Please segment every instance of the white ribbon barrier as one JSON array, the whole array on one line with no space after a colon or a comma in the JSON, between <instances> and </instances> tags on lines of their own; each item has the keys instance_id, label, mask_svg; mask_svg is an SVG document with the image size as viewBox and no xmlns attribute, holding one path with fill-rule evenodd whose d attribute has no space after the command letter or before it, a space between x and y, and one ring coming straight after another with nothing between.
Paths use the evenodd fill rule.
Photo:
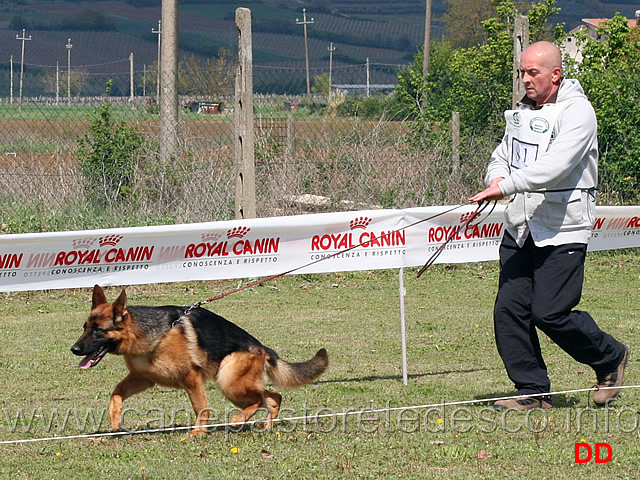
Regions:
<instances>
[{"instance_id":1,"label":"white ribbon barrier","mask_svg":"<svg viewBox=\"0 0 640 480\"><path fill-rule=\"evenodd\" d=\"M450 236L455 236L438 258L437 263L463 263L497 259L498 246L504 230L503 206L499 206L478 225L465 229L463 224L475 210L475 205L466 205L426 221L415 223L451 209L451 207L428 207L399 210L374 210L226 221L192 224L63 232L0 235L0 288L1 292L87 287L97 284L104 286L257 277L280 274L304 266L295 273L312 273L399 268L421 265ZM640 247L640 206L625 207L599 207L590 250Z\"/></svg>"}]
</instances>

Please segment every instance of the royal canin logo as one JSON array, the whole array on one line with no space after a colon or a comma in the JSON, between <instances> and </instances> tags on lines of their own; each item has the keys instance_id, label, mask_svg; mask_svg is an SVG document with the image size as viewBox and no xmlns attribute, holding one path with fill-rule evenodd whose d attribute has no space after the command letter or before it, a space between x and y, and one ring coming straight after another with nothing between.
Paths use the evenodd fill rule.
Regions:
<instances>
[{"instance_id":1,"label":"royal canin logo","mask_svg":"<svg viewBox=\"0 0 640 480\"><path fill-rule=\"evenodd\" d=\"M634 215L634 217L606 218L597 218L592 229L597 230L605 229L608 230L627 230L636 229L640 228L640 217Z\"/></svg>"},{"instance_id":2,"label":"royal canin logo","mask_svg":"<svg viewBox=\"0 0 640 480\"><path fill-rule=\"evenodd\" d=\"M0 270L11 270L20 268L24 254L22 253L8 253L0 255Z\"/></svg>"},{"instance_id":3,"label":"royal canin logo","mask_svg":"<svg viewBox=\"0 0 640 480\"><path fill-rule=\"evenodd\" d=\"M123 239L123 235L107 235L109 236L100 237L98 240L100 247L109 246L115 246Z\"/></svg>"},{"instance_id":4,"label":"royal canin logo","mask_svg":"<svg viewBox=\"0 0 640 480\"><path fill-rule=\"evenodd\" d=\"M72 246L73 250L87 250L91 248L94 244L98 238L97 237L91 238L93 237L86 237L88 238L74 239L72 242Z\"/></svg>"},{"instance_id":5,"label":"royal canin logo","mask_svg":"<svg viewBox=\"0 0 640 480\"><path fill-rule=\"evenodd\" d=\"M378 247L394 247L406 245L406 235L404 230L399 231L395 230L375 232L366 230L373 220L370 217L357 217L349 222L349 232L344 233L317 235L313 236L311 240L311 251L332 251L361 246L365 248Z\"/></svg>"},{"instance_id":6,"label":"royal canin logo","mask_svg":"<svg viewBox=\"0 0 640 480\"><path fill-rule=\"evenodd\" d=\"M251 229L247 227L236 227L227 231L227 237L228 239L235 238L243 238Z\"/></svg>"},{"instance_id":7,"label":"royal canin logo","mask_svg":"<svg viewBox=\"0 0 640 480\"><path fill-rule=\"evenodd\" d=\"M226 257L232 255L241 256L274 254L279 252L280 237L269 237L254 239L245 238L251 230L249 227L239 226L230 229L225 232L226 240L221 240L224 234L218 233L208 233L201 236L201 242L189 244L184 251L184 259L190 259L220 257Z\"/></svg>"},{"instance_id":8,"label":"royal canin logo","mask_svg":"<svg viewBox=\"0 0 640 480\"><path fill-rule=\"evenodd\" d=\"M203 242L210 242L217 241L221 238L222 234L218 232L206 232L200 235Z\"/></svg>"},{"instance_id":9,"label":"royal canin logo","mask_svg":"<svg viewBox=\"0 0 640 480\"><path fill-rule=\"evenodd\" d=\"M459 219L460 224L454 225L446 225L435 227L430 227L428 231L428 243L440 243L449 240L467 240L485 238L497 238L501 236L503 227L503 223L477 223L480 219L479 217L468 226L467 223L477 212L473 211L462 214Z\"/></svg>"},{"instance_id":10,"label":"royal canin logo","mask_svg":"<svg viewBox=\"0 0 640 480\"><path fill-rule=\"evenodd\" d=\"M121 235L108 235L101 237L89 237L72 240L72 250L66 251L31 254L28 259L27 268L65 267L74 266L128 263L150 261L154 250L154 246L141 246L125 248L117 247L118 243L125 237Z\"/></svg>"},{"instance_id":11,"label":"royal canin logo","mask_svg":"<svg viewBox=\"0 0 640 480\"><path fill-rule=\"evenodd\" d=\"M366 230L367 226L371 223L372 219L367 217L359 217L355 219L350 221L350 228L352 231L356 229L359 229Z\"/></svg>"}]
</instances>

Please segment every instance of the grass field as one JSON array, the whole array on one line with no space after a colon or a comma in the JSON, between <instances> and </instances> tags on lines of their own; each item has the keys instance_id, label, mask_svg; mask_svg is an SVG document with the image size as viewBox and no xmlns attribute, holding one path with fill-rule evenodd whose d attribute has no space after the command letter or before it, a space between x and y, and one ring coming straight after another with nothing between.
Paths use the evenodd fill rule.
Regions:
<instances>
[{"instance_id":1,"label":"grass field","mask_svg":"<svg viewBox=\"0 0 640 480\"><path fill-rule=\"evenodd\" d=\"M498 274L497 264L493 262L453 266L436 265L418 280L411 269L405 274L409 385L402 385L397 271L384 271L285 277L225 298L208 307L242 326L289 361L306 360L322 345L329 350L330 367L323 377L307 387L284 392L282 417L304 416L308 419L278 423L271 433L253 427L236 433L222 427L200 438L186 437L185 430L109 437L105 411L112 388L127 372L122 360L112 355L91 371L82 371L69 349L79 336L91 303L88 289L2 294L0 369L0 441L96 433L89 438L0 445L0 478L22 479L67 478L238 478L364 478L513 479L636 478L640 466L639 425L640 391L626 388L611 409L591 409L587 392L557 394L553 410L525 415L496 413L487 401L453 406L448 403L511 395L513 391L494 346L491 312ZM629 345L632 351L625 384L638 384L638 314L640 310L640 253L637 249L589 255L582 304L596 319L601 327ZM125 427L132 430L189 426L193 416L185 392L156 387L126 401ZM135 286L127 289L132 304L190 304L236 286L237 282L222 282ZM589 388L596 379L588 367L576 363L543 335L541 341L555 391ZM609 463L574 464L574 443L609 443L614 456ZM211 384L208 393L214 418L223 422L232 407ZM317 419L313 416L350 411L362 413ZM414 407L386 412L367 411L388 408ZM107 296L113 299L120 289L108 288Z\"/></svg>"}]
</instances>

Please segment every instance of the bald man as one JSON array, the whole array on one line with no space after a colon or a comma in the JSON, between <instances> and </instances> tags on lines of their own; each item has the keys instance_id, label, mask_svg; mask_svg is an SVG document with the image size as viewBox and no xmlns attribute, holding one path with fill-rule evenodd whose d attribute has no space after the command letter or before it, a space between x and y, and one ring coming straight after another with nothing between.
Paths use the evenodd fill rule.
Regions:
<instances>
[{"instance_id":1,"label":"bald man","mask_svg":"<svg viewBox=\"0 0 640 480\"><path fill-rule=\"evenodd\" d=\"M494 311L494 326L497 349L519 396L495 402L494 408L521 410L552 407L550 382L538 339L537 329L542 331L575 360L591 367L595 371L597 388L592 397L598 406L608 405L618 394L622 385L629 352L627 347L599 328L593 318L585 311L575 310L582 293L585 256L595 217L598 152L596 115L578 80L562 78L562 59L558 48L550 42L536 42L525 49L521 57L520 74L526 95L516 109L505 112L506 128L502 142L492 154L485 179L486 189L470 198L471 202L509 198L505 213L505 232L499 251L501 271Z\"/></svg>"}]
</instances>

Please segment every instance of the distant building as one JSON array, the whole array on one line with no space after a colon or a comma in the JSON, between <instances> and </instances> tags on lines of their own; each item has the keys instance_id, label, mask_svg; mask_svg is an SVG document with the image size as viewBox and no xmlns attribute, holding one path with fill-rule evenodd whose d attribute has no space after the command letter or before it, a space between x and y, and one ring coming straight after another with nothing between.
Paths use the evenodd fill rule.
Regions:
<instances>
[{"instance_id":1,"label":"distant building","mask_svg":"<svg viewBox=\"0 0 640 480\"><path fill-rule=\"evenodd\" d=\"M570 31L562 45L561 48L564 54L568 54L572 58L578 62L582 61L581 47L577 44L575 36L578 32L586 30L589 36L594 39L599 39L597 32L597 28L599 28L602 23L611 20L606 18L586 18L582 19L583 24ZM636 10L635 14L635 18L627 20L629 25L632 28L640 25L640 10Z\"/></svg>"}]
</instances>

